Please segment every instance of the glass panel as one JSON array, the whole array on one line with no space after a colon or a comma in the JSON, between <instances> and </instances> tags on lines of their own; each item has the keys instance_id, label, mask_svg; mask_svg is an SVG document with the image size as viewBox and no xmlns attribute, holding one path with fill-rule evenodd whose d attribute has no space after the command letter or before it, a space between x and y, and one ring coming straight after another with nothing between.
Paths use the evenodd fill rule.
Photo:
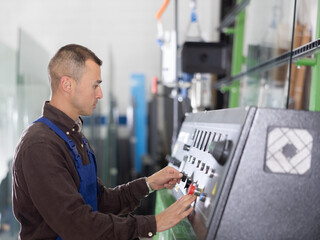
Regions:
<instances>
[{"instance_id":1,"label":"glass panel","mask_svg":"<svg viewBox=\"0 0 320 240\"><path fill-rule=\"evenodd\" d=\"M22 132L31 122L41 115L41 110L44 100L49 99L49 94L48 79L46 71L46 65L50 57L37 42L21 30L20 35L19 52L13 51L8 47L0 44L0 58L1 62L0 67L0 112L1 116L0 123L0 136L5 136L0 139L0 221L0 239L8 240L17 238L19 230L19 224L15 219L12 210L11 190L12 180L11 168L15 148ZM38 61L31 61L31 56Z\"/></svg>"},{"instance_id":2,"label":"glass panel","mask_svg":"<svg viewBox=\"0 0 320 240\"><path fill-rule=\"evenodd\" d=\"M316 40L317 15L318 5L319 0L296 0L297 2L296 19L294 37L294 46L298 47L303 45L311 41Z\"/></svg>"},{"instance_id":3,"label":"glass panel","mask_svg":"<svg viewBox=\"0 0 320 240\"><path fill-rule=\"evenodd\" d=\"M17 233L19 230L19 226L14 217L12 212L11 195L11 166L15 145L18 139L17 130L16 84L16 58L17 54L15 50L0 42L0 116L1 114L0 123L0 197L0 239L8 240L11 239L17 239Z\"/></svg>"},{"instance_id":4,"label":"glass panel","mask_svg":"<svg viewBox=\"0 0 320 240\"><path fill-rule=\"evenodd\" d=\"M272 0L268 1L252 0L246 9L245 39L244 48L244 56L246 56L246 68L247 70L278 56L290 50L292 34L292 29L294 9L294 1L290 0Z\"/></svg>"},{"instance_id":5,"label":"glass panel","mask_svg":"<svg viewBox=\"0 0 320 240\"><path fill-rule=\"evenodd\" d=\"M284 64L268 70L260 72L249 74L240 79L241 83L241 89L240 93L241 97L240 104L242 106L253 106L264 107L281 108L285 108L287 99L287 90L288 68L289 64Z\"/></svg>"}]
</instances>

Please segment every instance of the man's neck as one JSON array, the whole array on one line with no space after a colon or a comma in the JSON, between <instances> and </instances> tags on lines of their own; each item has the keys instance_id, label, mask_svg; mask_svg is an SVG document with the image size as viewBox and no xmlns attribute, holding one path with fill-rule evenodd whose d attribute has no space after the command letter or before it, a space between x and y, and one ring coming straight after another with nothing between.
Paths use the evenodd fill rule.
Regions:
<instances>
[{"instance_id":1,"label":"man's neck","mask_svg":"<svg viewBox=\"0 0 320 240\"><path fill-rule=\"evenodd\" d=\"M51 105L63 112L68 116L75 121L79 118L79 114L78 116L75 112L74 114L73 112L67 102L68 101L62 101L61 98L58 98L52 97L49 103Z\"/></svg>"}]
</instances>

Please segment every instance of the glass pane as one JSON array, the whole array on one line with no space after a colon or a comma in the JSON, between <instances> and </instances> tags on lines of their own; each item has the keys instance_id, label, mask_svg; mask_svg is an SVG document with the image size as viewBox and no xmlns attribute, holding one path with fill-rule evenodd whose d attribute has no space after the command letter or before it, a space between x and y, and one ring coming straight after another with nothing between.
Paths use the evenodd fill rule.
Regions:
<instances>
[{"instance_id":1,"label":"glass pane","mask_svg":"<svg viewBox=\"0 0 320 240\"><path fill-rule=\"evenodd\" d=\"M273 0L267 1L251 0L246 9L245 37L244 50L244 56L246 56L246 69L249 69L289 51L291 46L292 30L294 7L294 1L290 0Z\"/></svg>"},{"instance_id":2,"label":"glass pane","mask_svg":"<svg viewBox=\"0 0 320 240\"><path fill-rule=\"evenodd\" d=\"M0 239L7 240L18 238L19 224L16 220L13 214L12 209L11 191L12 179L11 169L14 152L22 131L38 117L41 115L41 107L44 101L49 98L49 90L46 69L46 65L48 62L49 56L38 43L24 32L20 31L19 51L17 52L0 43L0 112L1 116L0 123L0 209ZM29 59L35 59L38 61L33 61Z\"/></svg>"},{"instance_id":3,"label":"glass pane","mask_svg":"<svg viewBox=\"0 0 320 240\"><path fill-rule=\"evenodd\" d=\"M311 41L316 40L317 15L318 5L318 0L296 0L297 2L296 17L294 42L294 46L297 47L301 46Z\"/></svg>"},{"instance_id":4,"label":"glass pane","mask_svg":"<svg viewBox=\"0 0 320 240\"><path fill-rule=\"evenodd\" d=\"M241 94L240 106L254 106L263 107L282 108L286 108L287 94L287 82L288 76L289 64L284 64L268 70L251 74L249 74L241 79L241 89L240 96Z\"/></svg>"},{"instance_id":5,"label":"glass pane","mask_svg":"<svg viewBox=\"0 0 320 240\"><path fill-rule=\"evenodd\" d=\"M17 239L17 233L19 229L19 226L14 217L12 212L11 195L11 166L15 145L18 138L16 131L17 126L16 87L16 60L17 52L10 47L0 42L0 112L1 116L0 121L0 192L0 239Z\"/></svg>"}]
</instances>

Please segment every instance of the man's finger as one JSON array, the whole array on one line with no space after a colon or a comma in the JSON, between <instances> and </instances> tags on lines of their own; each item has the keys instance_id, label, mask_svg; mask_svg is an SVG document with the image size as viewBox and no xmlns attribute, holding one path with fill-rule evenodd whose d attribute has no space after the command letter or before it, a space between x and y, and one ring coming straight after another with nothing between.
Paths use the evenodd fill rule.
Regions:
<instances>
[{"instance_id":1,"label":"man's finger","mask_svg":"<svg viewBox=\"0 0 320 240\"><path fill-rule=\"evenodd\" d=\"M168 173L173 176L170 177L175 178L180 178L184 175L177 170L171 167L167 167L168 169Z\"/></svg>"},{"instance_id":2,"label":"man's finger","mask_svg":"<svg viewBox=\"0 0 320 240\"><path fill-rule=\"evenodd\" d=\"M185 203L187 207L189 205L196 200L196 196L195 195L191 195L191 194L189 195L185 195L180 198L184 205Z\"/></svg>"},{"instance_id":3,"label":"man's finger","mask_svg":"<svg viewBox=\"0 0 320 240\"><path fill-rule=\"evenodd\" d=\"M182 213L182 214L184 218L188 216L193 210L194 209L191 205L191 207Z\"/></svg>"}]
</instances>

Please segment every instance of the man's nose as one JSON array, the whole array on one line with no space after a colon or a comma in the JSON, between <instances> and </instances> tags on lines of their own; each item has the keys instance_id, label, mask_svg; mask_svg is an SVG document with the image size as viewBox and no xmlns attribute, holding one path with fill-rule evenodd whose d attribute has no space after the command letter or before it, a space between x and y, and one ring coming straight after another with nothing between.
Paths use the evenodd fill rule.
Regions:
<instances>
[{"instance_id":1,"label":"man's nose","mask_svg":"<svg viewBox=\"0 0 320 240\"><path fill-rule=\"evenodd\" d=\"M103 98L103 95L101 87L99 87L97 91L96 97L99 99Z\"/></svg>"}]
</instances>

